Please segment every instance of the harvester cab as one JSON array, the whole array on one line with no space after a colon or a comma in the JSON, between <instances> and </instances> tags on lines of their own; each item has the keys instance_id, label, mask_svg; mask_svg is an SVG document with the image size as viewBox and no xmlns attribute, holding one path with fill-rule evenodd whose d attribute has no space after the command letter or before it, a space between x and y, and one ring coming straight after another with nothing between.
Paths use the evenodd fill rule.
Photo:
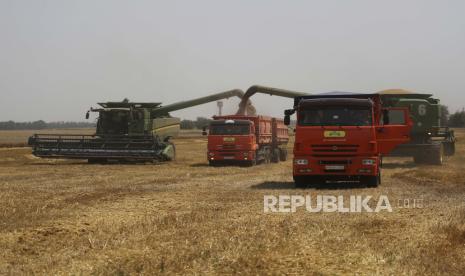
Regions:
<instances>
[{"instance_id":1,"label":"harvester cab","mask_svg":"<svg viewBox=\"0 0 465 276\"><path fill-rule=\"evenodd\" d=\"M124 102L114 102L98 103L102 108L91 108L90 112L95 112L99 113L97 121L96 135L101 137L118 135L135 137L140 136L157 136L161 141L166 141L170 138L178 136L179 130L179 119L172 117L167 113L157 118L152 118L152 112L160 107L161 103L141 103L122 101Z\"/></svg>"}]
</instances>

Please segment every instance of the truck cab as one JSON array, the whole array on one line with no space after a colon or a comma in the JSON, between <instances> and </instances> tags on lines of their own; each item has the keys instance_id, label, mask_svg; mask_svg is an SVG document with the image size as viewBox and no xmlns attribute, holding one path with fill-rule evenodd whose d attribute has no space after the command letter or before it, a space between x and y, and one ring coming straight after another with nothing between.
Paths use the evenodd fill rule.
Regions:
<instances>
[{"instance_id":1,"label":"truck cab","mask_svg":"<svg viewBox=\"0 0 465 276\"><path fill-rule=\"evenodd\" d=\"M208 142L208 160L211 165L215 165L222 162L225 163L228 161L242 161L249 164L254 163L256 158L255 153L257 145L255 133L255 126L254 121L242 119L237 120L229 119L220 119L212 121L209 127Z\"/></svg>"},{"instance_id":2,"label":"truck cab","mask_svg":"<svg viewBox=\"0 0 465 276\"><path fill-rule=\"evenodd\" d=\"M288 129L284 124L283 120L266 116L258 115L251 116L247 115L229 115L225 116L214 116L209 128L207 157L210 165L214 166L220 164L242 164L250 166L260 163L276 163L287 160L287 151L286 146L289 140Z\"/></svg>"},{"instance_id":3,"label":"truck cab","mask_svg":"<svg viewBox=\"0 0 465 276\"><path fill-rule=\"evenodd\" d=\"M285 122L290 122L289 116L293 113L297 112L297 121L295 132L293 175L296 186L307 186L307 184L317 184L326 183L326 180L345 180L363 182L370 186L376 186L380 183L381 175L381 156L388 153L398 145L409 141L409 135L411 124L407 109L398 108L382 109L378 95L358 95L319 96L296 97L295 108L286 112Z\"/></svg>"}]
</instances>

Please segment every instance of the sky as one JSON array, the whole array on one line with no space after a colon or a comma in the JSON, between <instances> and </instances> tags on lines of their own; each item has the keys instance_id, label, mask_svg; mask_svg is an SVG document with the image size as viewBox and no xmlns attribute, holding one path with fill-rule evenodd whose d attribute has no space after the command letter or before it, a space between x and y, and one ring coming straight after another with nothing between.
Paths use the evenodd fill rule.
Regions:
<instances>
[{"instance_id":1,"label":"sky","mask_svg":"<svg viewBox=\"0 0 465 276\"><path fill-rule=\"evenodd\" d=\"M373 92L390 88L402 88L417 92L433 94L453 111L465 107L465 1L393 0L388 1L356 0L349 1L249 0L222 1L218 0L177 1L63 0L0 0L0 120L28 121L41 119L47 121L83 121L86 110L102 101L118 101L128 97L131 101L161 102L167 104L237 88L245 90L253 84L257 84L311 93L334 91ZM252 99L259 114L283 117L283 109L292 108L292 99L258 95ZM217 112L216 102L174 112L173 116L190 119L200 116L209 117ZM237 109L238 100L224 100L224 113L232 113Z\"/></svg>"}]
</instances>

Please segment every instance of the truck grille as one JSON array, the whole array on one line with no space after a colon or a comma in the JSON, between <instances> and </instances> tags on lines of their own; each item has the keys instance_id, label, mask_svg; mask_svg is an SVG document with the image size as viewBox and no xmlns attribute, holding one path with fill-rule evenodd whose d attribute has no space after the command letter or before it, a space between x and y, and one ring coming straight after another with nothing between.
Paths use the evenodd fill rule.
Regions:
<instances>
[{"instance_id":1,"label":"truck grille","mask_svg":"<svg viewBox=\"0 0 465 276\"><path fill-rule=\"evenodd\" d=\"M320 160L319 163L321 165L347 165L352 163L352 161L350 160Z\"/></svg>"},{"instance_id":2,"label":"truck grille","mask_svg":"<svg viewBox=\"0 0 465 276\"><path fill-rule=\"evenodd\" d=\"M359 145L355 145L335 144L329 144L327 145L311 145L312 151L316 153L353 153L357 152Z\"/></svg>"},{"instance_id":3,"label":"truck grille","mask_svg":"<svg viewBox=\"0 0 465 276\"><path fill-rule=\"evenodd\" d=\"M235 149L237 147L233 144L231 145L224 145L223 144L222 149L229 150Z\"/></svg>"}]
</instances>

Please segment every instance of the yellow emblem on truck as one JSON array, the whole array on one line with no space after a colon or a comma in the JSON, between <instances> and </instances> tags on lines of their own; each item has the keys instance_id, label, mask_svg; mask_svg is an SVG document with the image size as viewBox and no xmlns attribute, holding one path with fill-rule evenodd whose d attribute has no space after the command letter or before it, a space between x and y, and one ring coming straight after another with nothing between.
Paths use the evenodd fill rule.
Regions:
<instances>
[{"instance_id":1,"label":"yellow emblem on truck","mask_svg":"<svg viewBox=\"0 0 465 276\"><path fill-rule=\"evenodd\" d=\"M346 136L346 132L344 131L324 131L324 137L327 138L342 138Z\"/></svg>"},{"instance_id":2,"label":"yellow emblem on truck","mask_svg":"<svg viewBox=\"0 0 465 276\"><path fill-rule=\"evenodd\" d=\"M223 142L235 142L235 138L233 137L224 137L223 140Z\"/></svg>"}]
</instances>

